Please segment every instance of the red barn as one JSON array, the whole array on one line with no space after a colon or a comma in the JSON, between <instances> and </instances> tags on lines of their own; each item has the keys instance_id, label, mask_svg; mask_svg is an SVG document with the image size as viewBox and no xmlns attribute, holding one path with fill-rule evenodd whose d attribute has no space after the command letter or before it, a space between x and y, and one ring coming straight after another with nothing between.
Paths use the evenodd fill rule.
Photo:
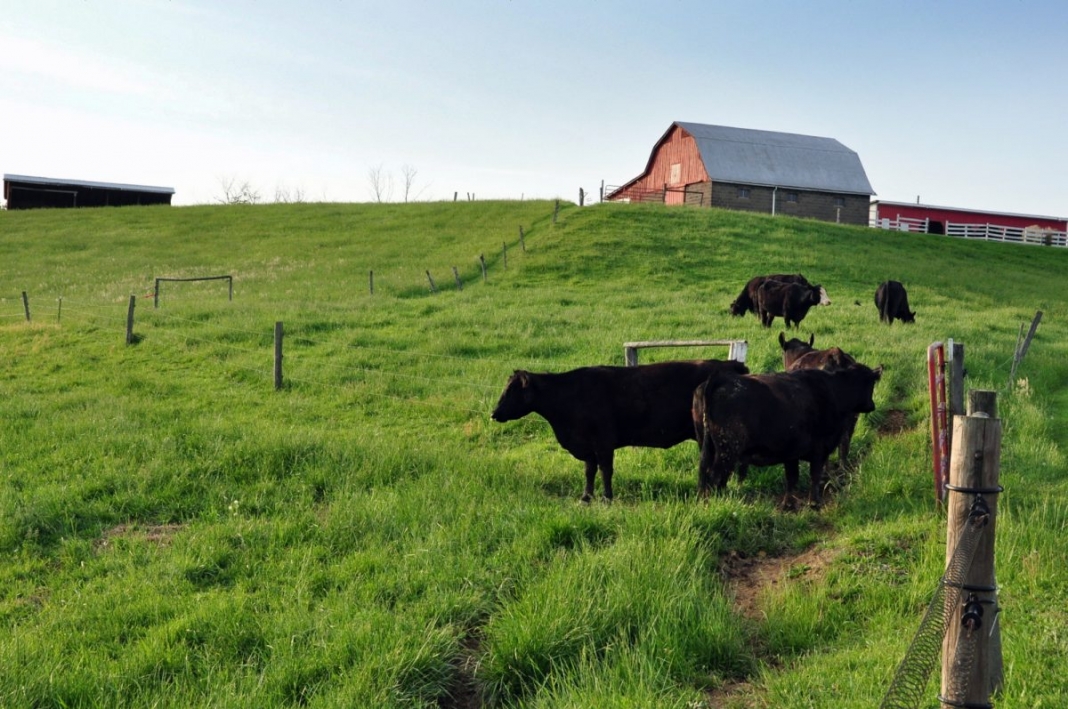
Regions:
<instances>
[{"instance_id":1,"label":"red barn","mask_svg":"<svg viewBox=\"0 0 1068 709\"><path fill-rule=\"evenodd\" d=\"M1020 214L877 200L872 202L872 226L886 229L974 238L1063 246L1067 246L1068 218Z\"/></svg>"},{"instance_id":2,"label":"red barn","mask_svg":"<svg viewBox=\"0 0 1068 709\"><path fill-rule=\"evenodd\" d=\"M868 224L870 197L874 194L857 154L834 139L785 133L681 122L675 122L654 146L645 171L621 187L607 188L605 199L619 201L656 201L668 204L685 204L789 215L853 224Z\"/></svg>"}]
</instances>

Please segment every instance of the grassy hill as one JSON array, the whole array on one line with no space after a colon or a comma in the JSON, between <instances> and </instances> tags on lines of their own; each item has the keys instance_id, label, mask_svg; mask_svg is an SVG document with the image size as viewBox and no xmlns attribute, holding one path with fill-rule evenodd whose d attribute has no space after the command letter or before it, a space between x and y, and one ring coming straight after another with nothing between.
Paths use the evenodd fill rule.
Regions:
<instances>
[{"instance_id":1,"label":"grassy hill","mask_svg":"<svg viewBox=\"0 0 1068 709\"><path fill-rule=\"evenodd\" d=\"M1068 574L1064 567L1068 401L1067 252L707 210L611 205L562 207L554 225L552 202L477 202L394 205L291 205L0 212L0 707L140 707L389 706L870 707L878 704L934 590L944 565L945 516L933 503L924 351L933 340L964 342L969 388L997 389L1004 432L997 554L1006 678L998 708L1068 705ZM746 338L752 371L779 369L778 330L729 316L727 306L752 274L799 271L825 286L834 304L811 311L800 332L885 368L873 414L861 418L854 444L856 466L841 475L823 511L781 511L782 468L764 469L705 504L695 499L697 446L622 450L617 454L614 504L581 505L582 465L563 452L540 417L496 425L488 416L512 370L558 371L588 364L622 364L624 340ZM876 285L889 277L906 283L917 324L881 326L872 299ZM1044 311L1037 336L1010 389L1009 372L1019 326ZM233 302L222 282L164 283L158 310L151 305L155 277L234 276ZM274 323L284 326L284 388L273 390ZM696 349L642 351L642 362L727 354ZM135 345L124 344L129 295L136 295ZM27 291L33 320L25 322L21 291Z\"/></svg>"}]
</instances>

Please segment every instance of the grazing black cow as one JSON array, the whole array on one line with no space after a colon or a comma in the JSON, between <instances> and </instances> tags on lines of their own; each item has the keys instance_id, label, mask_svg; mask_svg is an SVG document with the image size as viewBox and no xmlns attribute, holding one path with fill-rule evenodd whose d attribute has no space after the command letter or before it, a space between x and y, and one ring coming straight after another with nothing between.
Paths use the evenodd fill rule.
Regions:
<instances>
[{"instance_id":1,"label":"grazing black cow","mask_svg":"<svg viewBox=\"0 0 1068 709\"><path fill-rule=\"evenodd\" d=\"M782 316L788 329L792 321L795 327L803 320L810 308L820 304L824 291L820 285L815 285L774 281L766 281L758 288L756 304L758 315L764 327L771 327L776 316Z\"/></svg>"},{"instance_id":2,"label":"grazing black cow","mask_svg":"<svg viewBox=\"0 0 1068 709\"><path fill-rule=\"evenodd\" d=\"M739 464L771 465L784 464L787 496L791 500L797 487L800 460L809 461L811 480L810 499L817 508L822 501L822 472L827 459L841 439L844 429L853 415L874 411L873 391L882 371L857 364L839 371L799 370L793 372L736 376L714 375L694 391L693 411L701 416L693 425L703 440L697 489L700 495L707 496L711 487L724 488L733 469Z\"/></svg>"},{"instance_id":3,"label":"grazing black cow","mask_svg":"<svg viewBox=\"0 0 1068 709\"><path fill-rule=\"evenodd\" d=\"M787 341L784 333L780 333L779 342L783 352L784 369L788 372L803 369L819 369L834 372L856 364L856 359L837 347L819 350L814 348L814 335L811 335L808 342L794 338ZM851 440L859 416L853 414L844 432L838 447L839 461L843 466L847 463Z\"/></svg>"},{"instance_id":4,"label":"grazing black cow","mask_svg":"<svg viewBox=\"0 0 1068 709\"><path fill-rule=\"evenodd\" d=\"M894 318L906 323L914 323L916 313L909 310L907 293L901 282L892 281L886 281L879 285L875 293L875 303L879 311L880 320L892 325Z\"/></svg>"},{"instance_id":5,"label":"grazing black cow","mask_svg":"<svg viewBox=\"0 0 1068 709\"><path fill-rule=\"evenodd\" d=\"M730 311L733 316L744 316L747 312L757 313L756 301L759 288L766 281L777 281L785 283L800 283L804 285L810 285L806 278L801 274L774 274L765 276L757 276L751 279L747 283L739 295L730 305ZM827 296L826 291L821 289L821 305L829 305L831 301Z\"/></svg>"},{"instance_id":6,"label":"grazing black cow","mask_svg":"<svg viewBox=\"0 0 1068 709\"><path fill-rule=\"evenodd\" d=\"M561 373L534 373L518 370L511 376L492 415L494 421L507 422L536 412L548 421L560 445L585 465L586 483L583 502L592 499L597 468L601 470L605 498L611 501L614 451L619 448L633 446L668 448L696 437L691 410L694 389L711 376L738 376L749 372L743 363L733 361L696 360L658 363L633 367L599 366L581 368Z\"/></svg>"}]
</instances>

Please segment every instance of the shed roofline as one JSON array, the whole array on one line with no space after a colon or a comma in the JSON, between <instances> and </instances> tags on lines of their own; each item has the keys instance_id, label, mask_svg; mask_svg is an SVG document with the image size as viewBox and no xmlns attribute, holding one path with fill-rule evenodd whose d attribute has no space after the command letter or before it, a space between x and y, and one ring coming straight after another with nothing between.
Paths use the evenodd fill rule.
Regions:
<instances>
[{"instance_id":1,"label":"shed roofline","mask_svg":"<svg viewBox=\"0 0 1068 709\"><path fill-rule=\"evenodd\" d=\"M1009 212L934 205L908 202L903 202L884 200L873 200L873 205L880 205L917 208L926 209L933 209L956 212L997 216L1006 216L1011 217L1040 219L1058 221L1068 221L1068 218L1061 216L1053 216L1017 213Z\"/></svg>"},{"instance_id":2,"label":"shed roofline","mask_svg":"<svg viewBox=\"0 0 1068 709\"><path fill-rule=\"evenodd\" d=\"M48 178L44 177L9 174L4 174L2 179L6 182L15 182L32 184L56 186L69 185L92 188L157 193L175 195L175 189L170 187L101 182L70 179Z\"/></svg>"}]
</instances>

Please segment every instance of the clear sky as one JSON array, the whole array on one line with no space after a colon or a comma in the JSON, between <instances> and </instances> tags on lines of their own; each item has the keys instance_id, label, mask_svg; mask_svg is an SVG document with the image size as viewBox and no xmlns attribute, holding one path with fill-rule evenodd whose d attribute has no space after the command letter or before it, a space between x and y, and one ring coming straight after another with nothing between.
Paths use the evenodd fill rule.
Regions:
<instances>
[{"instance_id":1,"label":"clear sky","mask_svg":"<svg viewBox=\"0 0 1068 709\"><path fill-rule=\"evenodd\" d=\"M1068 216L1068 3L1063 0L834 0L537 0L378 0L0 0L0 172L175 187L175 204L210 203L222 197L224 182L250 183L265 201L300 191L306 201L369 201L371 169L393 178L393 200L403 199L403 169L416 170L410 198L561 198L577 201L578 189L621 184L642 172L654 144L675 120L833 137L858 153L879 199L1054 216Z\"/></svg>"}]
</instances>

